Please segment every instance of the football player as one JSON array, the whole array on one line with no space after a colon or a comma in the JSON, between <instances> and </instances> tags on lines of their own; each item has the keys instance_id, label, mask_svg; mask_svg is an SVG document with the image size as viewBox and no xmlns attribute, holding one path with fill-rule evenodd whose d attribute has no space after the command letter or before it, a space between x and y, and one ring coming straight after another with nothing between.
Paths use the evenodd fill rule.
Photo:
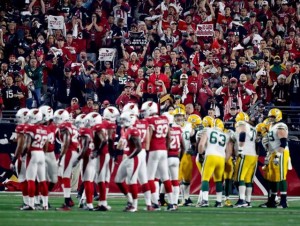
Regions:
<instances>
[{"instance_id":1,"label":"football player","mask_svg":"<svg viewBox=\"0 0 300 226\"><path fill-rule=\"evenodd\" d=\"M158 116L158 106L155 102L151 101L147 101L142 104L141 111L142 116L148 121L149 125L149 142L146 147L146 150L149 150L149 153L147 165L148 180L152 195L152 200L153 206L156 210L160 210L158 203L159 196L159 192L156 188L154 180L156 175L159 175L164 185L167 196L170 203L178 202L172 199L172 186L171 182L169 178L167 158L167 148L166 139L168 132L169 128L168 123L168 118L165 116ZM173 205L169 203L168 210L174 210Z\"/></svg>"},{"instance_id":2,"label":"football player","mask_svg":"<svg viewBox=\"0 0 300 226\"><path fill-rule=\"evenodd\" d=\"M267 203L267 207L288 208L287 201L287 184L286 177L288 169L289 163L289 157L290 159L288 144L287 140L288 136L288 128L286 124L282 122L282 114L281 110L277 108L274 108L269 111L268 116L271 125L268 132L268 144L270 155L270 160L269 165L270 175L269 175L271 190L272 194ZM275 199L279 189L281 197L279 205L276 206L276 202Z\"/></svg>"},{"instance_id":3,"label":"football player","mask_svg":"<svg viewBox=\"0 0 300 226\"><path fill-rule=\"evenodd\" d=\"M236 130L235 135L235 139L237 143L238 150L236 163L235 168L235 173L234 177L236 182L238 182L239 186L239 199L234 206L235 208L244 207L251 207L251 198L253 183L253 179L256 171L258 160L258 155L256 149L256 128L249 124L249 116L243 112L239 112L236 117L236 122L235 126Z\"/></svg>"},{"instance_id":4,"label":"football player","mask_svg":"<svg viewBox=\"0 0 300 226\"><path fill-rule=\"evenodd\" d=\"M116 174L115 181L119 187L122 192L129 198L127 202L131 202L131 204L126 206L124 211L129 212L137 212L138 196L138 188L137 184L138 172L138 154L142 151L141 139L141 135L138 129L133 127L134 123L135 125L136 118L130 111L126 111L121 113L120 120L120 124L123 129L121 137L117 146L118 150L123 150L124 155L123 160L120 165ZM123 186L126 178L128 185L131 196L132 197L128 196L127 186Z\"/></svg>"},{"instance_id":5,"label":"football player","mask_svg":"<svg viewBox=\"0 0 300 226\"><path fill-rule=\"evenodd\" d=\"M24 126L25 128L27 121L28 123L28 115L29 109L25 108L21 108L16 114L16 121L17 125L15 129L17 136L16 141L17 139L17 146L15 152L14 158L13 158L10 166L11 170L16 171L18 176L18 181L20 182L21 186L22 193L23 199L23 206L22 208L29 205L28 200L28 187L26 179L26 152L22 153L23 148L24 144Z\"/></svg>"},{"instance_id":6,"label":"football player","mask_svg":"<svg viewBox=\"0 0 300 226\"><path fill-rule=\"evenodd\" d=\"M200 207L208 207L209 205L208 201L209 187L209 181L212 175L216 184L216 200L215 207L222 207L222 179L224 171L225 165L225 160L227 160L231 154L230 150L232 145L229 141L228 135L223 132L224 128L223 122L219 119L215 119L213 128L207 128L205 132L203 133L200 141L198 147L199 154L203 154L205 151L205 157L202 168L202 182L201 186L202 194L202 201Z\"/></svg>"},{"instance_id":7,"label":"football player","mask_svg":"<svg viewBox=\"0 0 300 226\"><path fill-rule=\"evenodd\" d=\"M108 137L107 133L108 123L104 124L102 118L99 114L95 112L91 112L86 116L88 125L92 128L94 133L93 137L95 146L94 157L97 157L98 161L97 166L98 166L96 183L97 182L99 190L99 199L97 207L93 210L98 211L107 211L111 209L107 202L107 198L106 181L107 175L109 172L109 165L110 157L108 149L108 142L107 144Z\"/></svg>"},{"instance_id":8,"label":"football player","mask_svg":"<svg viewBox=\"0 0 300 226\"><path fill-rule=\"evenodd\" d=\"M173 188L173 200L177 201L179 198L179 164L183 154L185 152L182 134L182 128L178 125L175 123L173 123L173 116L168 113L163 113L168 117L169 123L169 131L167 139L168 149L168 163L170 178ZM175 209L177 209L177 202L173 203L172 203Z\"/></svg>"},{"instance_id":9,"label":"football player","mask_svg":"<svg viewBox=\"0 0 300 226\"><path fill-rule=\"evenodd\" d=\"M72 168L74 163L77 159L78 155L78 145L79 147L78 138L78 131L76 127L70 122L70 117L68 112L63 109L59 109L54 112L53 120L58 128L56 132L56 136L58 140L61 145L61 150L58 162L58 177L62 184L64 196L64 202L61 208L57 208L57 210L61 210L66 211L70 210L74 206L74 202L71 198L71 179Z\"/></svg>"},{"instance_id":10,"label":"football player","mask_svg":"<svg viewBox=\"0 0 300 226\"><path fill-rule=\"evenodd\" d=\"M47 106L41 106L39 109L41 112L43 116L43 120L44 128L47 129L48 135L48 144L47 149L45 153L46 168L46 172L48 185L48 191L51 191L57 182L58 167L57 166L55 154L54 152L55 148L55 139L56 127L54 123L53 122L53 110L51 107Z\"/></svg>"},{"instance_id":11,"label":"football player","mask_svg":"<svg viewBox=\"0 0 300 226\"><path fill-rule=\"evenodd\" d=\"M193 203L192 202L190 198L190 182L192 178L192 173L193 167L192 156L193 152L192 150L190 137L194 135L194 131L191 123L187 122L186 121L185 116L186 118L186 112L182 109L178 107L173 111L174 119L175 124L176 124L181 127L182 131L182 138L184 147L182 148L185 150L180 161L179 175L179 179L181 182L181 186L180 186L182 197L182 202L183 206L189 206Z\"/></svg>"},{"instance_id":12,"label":"football player","mask_svg":"<svg viewBox=\"0 0 300 226\"><path fill-rule=\"evenodd\" d=\"M47 130L41 125L43 117L41 112L37 109L33 109L29 110L28 115L28 124L24 127L24 131L25 139L23 152L26 148L27 152L26 167L26 178L28 185L28 194L29 198L28 201L28 205L21 210L34 210L34 198L36 186L35 181L37 179L40 190L41 191L42 199L43 210L48 210L48 187L46 182L45 161L45 157L44 150L47 150L47 145L48 139Z\"/></svg>"}]
</instances>

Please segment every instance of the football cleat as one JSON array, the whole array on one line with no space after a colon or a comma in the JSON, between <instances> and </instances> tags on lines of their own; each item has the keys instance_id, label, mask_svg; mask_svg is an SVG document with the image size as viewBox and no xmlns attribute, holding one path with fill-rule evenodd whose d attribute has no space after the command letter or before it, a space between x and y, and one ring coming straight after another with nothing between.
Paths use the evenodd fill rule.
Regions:
<instances>
[{"instance_id":1,"label":"football cleat","mask_svg":"<svg viewBox=\"0 0 300 226\"><path fill-rule=\"evenodd\" d=\"M24 207L19 210L27 211L31 211L36 209L35 208L30 206L24 206Z\"/></svg>"},{"instance_id":2,"label":"football cleat","mask_svg":"<svg viewBox=\"0 0 300 226\"><path fill-rule=\"evenodd\" d=\"M70 201L66 204L70 207L73 207L75 205L72 199L70 199Z\"/></svg>"},{"instance_id":3,"label":"football cleat","mask_svg":"<svg viewBox=\"0 0 300 226\"><path fill-rule=\"evenodd\" d=\"M251 203L252 202L246 202L247 204L248 205L244 207L248 208L252 208Z\"/></svg>"},{"instance_id":4,"label":"football cleat","mask_svg":"<svg viewBox=\"0 0 300 226\"><path fill-rule=\"evenodd\" d=\"M222 208L223 207L222 202L220 202L216 201L214 207L218 208Z\"/></svg>"},{"instance_id":5,"label":"football cleat","mask_svg":"<svg viewBox=\"0 0 300 226\"><path fill-rule=\"evenodd\" d=\"M274 202L275 203L269 202L265 202L267 203L260 204L259 207L262 208L276 208L276 203Z\"/></svg>"},{"instance_id":6,"label":"football cleat","mask_svg":"<svg viewBox=\"0 0 300 226\"><path fill-rule=\"evenodd\" d=\"M150 205L145 208L143 209L146 211L155 211L155 209Z\"/></svg>"},{"instance_id":7,"label":"football cleat","mask_svg":"<svg viewBox=\"0 0 300 226\"><path fill-rule=\"evenodd\" d=\"M157 204L152 204L152 206L155 212L156 211L160 211L161 209L159 205Z\"/></svg>"},{"instance_id":8,"label":"football cleat","mask_svg":"<svg viewBox=\"0 0 300 226\"><path fill-rule=\"evenodd\" d=\"M109 211L109 210L106 206L102 205L100 206L98 206L93 209L95 211Z\"/></svg>"},{"instance_id":9,"label":"football cleat","mask_svg":"<svg viewBox=\"0 0 300 226\"><path fill-rule=\"evenodd\" d=\"M48 206L43 206L42 209L44 211L48 211L49 207L48 209Z\"/></svg>"},{"instance_id":10,"label":"football cleat","mask_svg":"<svg viewBox=\"0 0 300 226\"><path fill-rule=\"evenodd\" d=\"M233 205L230 199L226 199L224 203L226 207L233 207Z\"/></svg>"},{"instance_id":11,"label":"football cleat","mask_svg":"<svg viewBox=\"0 0 300 226\"><path fill-rule=\"evenodd\" d=\"M187 199L185 199L185 201L183 205L184 206L192 206L193 204L192 200L189 198Z\"/></svg>"},{"instance_id":12,"label":"football cleat","mask_svg":"<svg viewBox=\"0 0 300 226\"><path fill-rule=\"evenodd\" d=\"M237 208L246 207L248 205L245 200L239 199L235 205L232 207Z\"/></svg>"},{"instance_id":13,"label":"football cleat","mask_svg":"<svg viewBox=\"0 0 300 226\"><path fill-rule=\"evenodd\" d=\"M175 208L174 208L173 204L168 204L167 211L175 211L177 209Z\"/></svg>"},{"instance_id":14,"label":"football cleat","mask_svg":"<svg viewBox=\"0 0 300 226\"><path fill-rule=\"evenodd\" d=\"M137 212L137 209L135 207L131 206L127 208L125 208L124 212Z\"/></svg>"},{"instance_id":15,"label":"football cleat","mask_svg":"<svg viewBox=\"0 0 300 226\"><path fill-rule=\"evenodd\" d=\"M71 207L65 204L63 204L60 208L56 208L57 211L70 211L71 209Z\"/></svg>"},{"instance_id":16,"label":"football cleat","mask_svg":"<svg viewBox=\"0 0 300 226\"><path fill-rule=\"evenodd\" d=\"M94 208L89 208L88 206L84 206L82 209L82 210L89 211L94 211Z\"/></svg>"},{"instance_id":17,"label":"football cleat","mask_svg":"<svg viewBox=\"0 0 300 226\"><path fill-rule=\"evenodd\" d=\"M202 207L200 208L205 207L209 207L209 204L207 200L202 200L201 203L198 204L197 207Z\"/></svg>"},{"instance_id":18,"label":"football cleat","mask_svg":"<svg viewBox=\"0 0 300 226\"><path fill-rule=\"evenodd\" d=\"M281 209L285 208L288 208L288 204L285 202L281 202L283 203L279 202L281 203L275 207Z\"/></svg>"}]
</instances>

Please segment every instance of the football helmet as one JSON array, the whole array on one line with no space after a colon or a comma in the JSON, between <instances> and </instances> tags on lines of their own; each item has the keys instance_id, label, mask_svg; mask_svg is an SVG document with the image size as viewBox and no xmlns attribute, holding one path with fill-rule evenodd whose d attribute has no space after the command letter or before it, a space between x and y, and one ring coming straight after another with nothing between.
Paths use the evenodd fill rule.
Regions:
<instances>
[{"instance_id":1,"label":"football helmet","mask_svg":"<svg viewBox=\"0 0 300 226\"><path fill-rule=\"evenodd\" d=\"M88 113L85 117L85 126L90 127L95 126L97 124L101 124L102 122L102 118L100 114L96 112L92 112Z\"/></svg>"},{"instance_id":2,"label":"football helmet","mask_svg":"<svg viewBox=\"0 0 300 226\"><path fill-rule=\"evenodd\" d=\"M28 113L28 123L32 124L36 124L40 122L42 122L43 118L43 116L40 110L36 108L32 108L34 109L30 109Z\"/></svg>"},{"instance_id":3,"label":"football helmet","mask_svg":"<svg viewBox=\"0 0 300 226\"><path fill-rule=\"evenodd\" d=\"M133 103L128 103L123 107L122 112L129 111L133 114L137 116L139 115L139 110L137 104Z\"/></svg>"},{"instance_id":4,"label":"football helmet","mask_svg":"<svg viewBox=\"0 0 300 226\"><path fill-rule=\"evenodd\" d=\"M177 125L183 126L185 119L186 113L182 108L178 107L173 111L174 121Z\"/></svg>"},{"instance_id":5,"label":"football helmet","mask_svg":"<svg viewBox=\"0 0 300 226\"><path fill-rule=\"evenodd\" d=\"M210 116L205 116L202 121L202 125L205 127L213 127L214 123L214 119Z\"/></svg>"},{"instance_id":6,"label":"football helmet","mask_svg":"<svg viewBox=\"0 0 300 226\"><path fill-rule=\"evenodd\" d=\"M277 108L274 108L272 109L268 112L268 117L270 118L274 117L275 119L275 121L273 120L270 121L279 122L281 119L282 121L282 112L281 110Z\"/></svg>"},{"instance_id":7,"label":"football helmet","mask_svg":"<svg viewBox=\"0 0 300 226\"><path fill-rule=\"evenodd\" d=\"M63 109L59 109L55 111L53 116L53 120L55 124L60 124L62 123L70 120L70 116L68 112L69 111L67 111Z\"/></svg>"},{"instance_id":8,"label":"football helmet","mask_svg":"<svg viewBox=\"0 0 300 226\"><path fill-rule=\"evenodd\" d=\"M28 120L28 115L29 109L27 108L22 108L18 110L16 114L16 120L17 124L22 124L27 122Z\"/></svg>"},{"instance_id":9,"label":"football helmet","mask_svg":"<svg viewBox=\"0 0 300 226\"><path fill-rule=\"evenodd\" d=\"M218 129L222 131L224 131L224 124L222 120L217 118L217 119L214 120L214 124L213 127Z\"/></svg>"},{"instance_id":10,"label":"football helmet","mask_svg":"<svg viewBox=\"0 0 300 226\"><path fill-rule=\"evenodd\" d=\"M40 107L39 108L39 109L43 115L43 121L46 122L51 121L49 120L53 119L53 109L50 107L45 105Z\"/></svg>"},{"instance_id":11,"label":"football helmet","mask_svg":"<svg viewBox=\"0 0 300 226\"><path fill-rule=\"evenodd\" d=\"M191 123L193 128L194 129L201 125L202 121L201 117L195 114L191 114L188 118L187 121Z\"/></svg>"},{"instance_id":12,"label":"football helmet","mask_svg":"<svg viewBox=\"0 0 300 226\"><path fill-rule=\"evenodd\" d=\"M164 112L162 115L167 117L167 118L169 122L169 124L172 124L174 121L174 116L168 112Z\"/></svg>"},{"instance_id":13,"label":"football helmet","mask_svg":"<svg viewBox=\"0 0 300 226\"><path fill-rule=\"evenodd\" d=\"M155 114L158 114L158 107L157 103L156 103L152 101L146 101L146 102L142 104L141 111L141 116L145 118L146 117L148 117Z\"/></svg>"},{"instance_id":14,"label":"football helmet","mask_svg":"<svg viewBox=\"0 0 300 226\"><path fill-rule=\"evenodd\" d=\"M249 121L249 117L247 113L243 112L239 112L236 116L236 122L243 121L248 122Z\"/></svg>"},{"instance_id":15,"label":"football helmet","mask_svg":"<svg viewBox=\"0 0 300 226\"><path fill-rule=\"evenodd\" d=\"M137 118L136 117L132 112L128 111L124 112L122 112L120 116L119 121L121 127L129 127L134 125L136 121Z\"/></svg>"},{"instance_id":16,"label":"football helmet","mask_svg":"<svg viewBox=\"0 0 300 226\"><path fill-rule=\"evenodd\" d=\"M112 106L110 106L106 108L105 109L103 112L103 119L104 119L108 120L112 122L116 122L117 118L120 116L120 112L119 111L116 107ZM123 109L124 111L124 108Z\"/></svg>"},{"instance_id":17,"label":"football helmet","mask_svg":"<svg viewBox=\"0 0 300 226\"><path fill-rule=\"evenodd\" d=\"M86 124L85 119L86 114L80 114L75 118L74 125L78 128L83 128L85 125Z\"/></svg>"},{"instance_id":18,"label":"football helmet","mask_svg":"<svg viewBox=\"0 0 300 226\"><path fill-rule=\"evenodd\" d=\"M267 125L266 124L262 122L263 123L259 123L256 125L256 129L257 133L259 133L263 136L268 132Z\"/></svg>"}]
</instances>

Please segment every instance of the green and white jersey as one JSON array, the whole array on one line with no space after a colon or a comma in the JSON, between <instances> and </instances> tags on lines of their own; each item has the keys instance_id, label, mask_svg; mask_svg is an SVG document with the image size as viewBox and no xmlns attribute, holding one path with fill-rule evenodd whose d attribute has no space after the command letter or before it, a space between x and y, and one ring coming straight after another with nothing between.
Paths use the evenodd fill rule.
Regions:
<instances>
[{"instance_id":1,"label":"green and white jersey","mask_svg":"<svg viewBox=\"0 0 300 226\"><path fill-rule=\"evenodd\" d=\"M281 122L280 122L271 126L268 133L268 146L269 150L271 153L275 151L279 148L281 144L280 139L277 134L277 133L279 129L283 129L287 131L288 133L288 128L286 124Z\"/></svg>"},{"instance_id":2,"label":"green and white jersey","mask_svg":"<svg viewBox=\"0 0 300 226\"><path fill-rule=\"evenodd\" d=\"M225 157L225 154L226 146L229 140L229 135L215 128L207 128L206 127L205 132L207 136L207 140L206 144L205 155L215 155L223 157Z\"/></svg>"},{"instance_id":3,"label":"green and white jersey","mask_svg":"<svg viewBox=\"0 0 300 226\"><path fill-rule=\"evenodd\" d=\"M256 150L256 129L248 123L244 121L237 122L235 126L237 130L239 126L240 127L245 127L245 130L246 136L243 148L242 147L243 153L244 155L255 156L257 155ZM236 131L235 134L235 139L238 144L239 147L239 139L240 133Z\"/></svg>"}]
</instances>

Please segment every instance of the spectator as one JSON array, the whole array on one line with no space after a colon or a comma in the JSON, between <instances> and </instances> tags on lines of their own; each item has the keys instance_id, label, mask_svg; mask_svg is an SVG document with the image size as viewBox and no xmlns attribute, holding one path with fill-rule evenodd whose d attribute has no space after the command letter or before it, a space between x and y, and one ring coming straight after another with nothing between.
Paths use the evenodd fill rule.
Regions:
<instances>
[{"instance_id":1,"label":"spectator","mask_svg":"<svg viewBox=\"0 0 300 226\"><path fill-rule=\"evenodd\" d=\"M197 104L198 102L201 106L201 115L206 115L208 108L207 110L205 105L208 99L208 98L213 96L213 93L209 86L209 82L208 79L203 79L203 83L202 84L199 88L197 99Z\"/></svg>"},{"instance_id":2,"label":"spectator","mask_svg":"<svg viewBox=\"0 0 300 226\"><path fill-rule=\"evenodd\" d=\"M81 112L84 114L87 114L94 111L93 104L94 106L94 102L93 97L87 97L86 105L81 108Z\"/></svg>"},{"instance_id":3,"label":"spectator","mask_svg":"<svg viewBox=\"0 0 300 226\"><path fill-rule=\"evenodd\" d=\"M189 115L195 114L199 116L200 116L200 112L199 112L196 110L195 109L193 104L191 103L185 105L186 109L186 117L187 119Z\"/></svg>"},{"instance_id":4,"label":"spectator","mask_svg":"<svg viewBox=\"0 0 300 226\"><path fill-rule=\"evenodd\" d=\"M186 105L186 104L195 102L194 101L194 93L192 93L189 91L188 84L188 78L187 74L181 74L180 77L180 81L179 85L173 86L171 90L171 94L176 95L180 95L182 99L182 103Z\"/></svg>"},{"instance_id":5,"label":"spectator","mask_svg":"<svg viewBox=\"0 0 300 226\"><path fill-rule=\"evenodd\" d=\"M118 105L121 110L122 108L122 107L128 103L137 103L139 102L139 98L135 93L132 86L131 86L129 82L127 82L124 88L125 88L121 95L118 97L116 101L115 100L116 105Z\"/></svg>"},{"instance_id":6,"label":"spectator","mask_svg":"<svg viewBox=\"0 0 300 226\"><path fill-rule=\"evenodd\" d=\"M257 105L250 117L250 121L254 123L255 125L264 121L266 114L265 110L265 105L261 103Z\"/></svg>"},{"instance_id":7,"label":"spectator","mask_svg":"<svg viewBox=\"0 0 300 226\"><path fill-rule=\"evenodd\" d=\"M290 105L293 106L300 106L300 100L299 96L300 92L300 68L299 64L294 64L290 74L287 78L286 80L286 84L289 84L290 90Z\"/></svg>"},{"instance_id":8,"label":"spectator","mask_svg":"<svg viewBox=\"0 0 300 226\"><path fill-rule=\"evenodd\" d=\"M107 100L111 103L115 103L118 97L119 87L119 81L113 77L114 76L105 72L102 72L99 79L100 85L99 83L98 92L99 102L104 102L102 101Z\"/></svg>"},{"instance_id":9,"label":"spectator","mask_svg":"<svg viewBox=\"0 0 300 226\"><path fill-rule=\"evenodd\" d=\"M3 101L2 109L3 108L6 110L18 110L20 107L20 99L23 98L24 98L24 96L21 89L18 86L14 85L13 76L13 75L7 75L5 81L6 83L3 89L1 89L1 93Z\"/></svg>"},{"instance_id":10,"label":"spectator","mask_svg":"<svg viewBox=\"0 0 300 226\"><path fill-rule=\"evenodd\" d=\"M273 97L272 96L272 91L273 83L270 77L270 76L269 72L263 71L259 71L256 75L256 79L253 85L256 90L257 96L258 96L258 100L261 100L265 105L269 105L271 102Z\"/></svg>"},{"instance_id":11,"label":"spectator","mask_svg":"<svg viewBox=\"0 0 300 226\"><path fill-rule=\"evenodd\" d=\"M70 106L65 109L69 112L71 118L74 119L81 113L81 108L80 110L79 102L78 98L74 97L71 99L71 103Z\"/></svg>"},{"instance_id":12,"label":"spectator","mask_svg":"<svg viewBox=\"0 0 300 226\"><path fill-rule=\"evenodd\" d=\"M290 85L286 84L286 76L282 74L278 76L277 81L278 81L276 85L273 88L273 95L274 105L277 106L289 106L289 97L290 99L289 90L289 86Z\"/></svg>"},{"instance_id":13,"label":"spectator","mask_svg":"<svg viewBox=\"0 0 300 226\"><path fill-rule=\"evenodd\" d=\"M158 64L156 64L154 68L154 73L150 75L149 80L149 82L155 85L155 93L160 92L161 92L162 88L161 82L162 83L163 83L167 90L170 88L170 81L168 77L168 76L163 73L161 73L161 66Z\"/></svg>"},{"instance_id":14,"label":"spectator","mask_svg":"<svg viewBox=\"0 0 300 226\"><path fill-rule=\"evenodd\" d=\"M20 100L20 108L25 108L26 106L26 100L28 97L28 90L27 86L25 86L23 82L23 78L21 74L17 73L14 77L15 77L15 85L19 87L21 89L23 97L22 98L20 94L19 102Z\"/></svg>"},{"instance_id":15,"label":"spectator","mask_svg":"<svg viewBox=\"0 0 300 226\"><path fill-rule=\"evenodd\" d=\"M36 102L38 108L41 104L41 95L42 83L43 73L42 68L36 63L38 63L36 58L31 58L29 62L29 65L26 65L24 69L27 77L31 79L33 83L34 86L34 90L33 95Z\"/></svg>"},{"instance_id":16,"label":"spectator","mask_svg":"<svg viewBox=\"0 0 300 226\"><path fill-rule=\"evenodd\" d=\"M236 106L237 105L232 105L230 108L229 113L224 116L224 122L225 128L229 130L230 129L234 131L235 129L235 123L236 123L235 119L238 112L238 110Z\"/></svg>"}]
</instances>

